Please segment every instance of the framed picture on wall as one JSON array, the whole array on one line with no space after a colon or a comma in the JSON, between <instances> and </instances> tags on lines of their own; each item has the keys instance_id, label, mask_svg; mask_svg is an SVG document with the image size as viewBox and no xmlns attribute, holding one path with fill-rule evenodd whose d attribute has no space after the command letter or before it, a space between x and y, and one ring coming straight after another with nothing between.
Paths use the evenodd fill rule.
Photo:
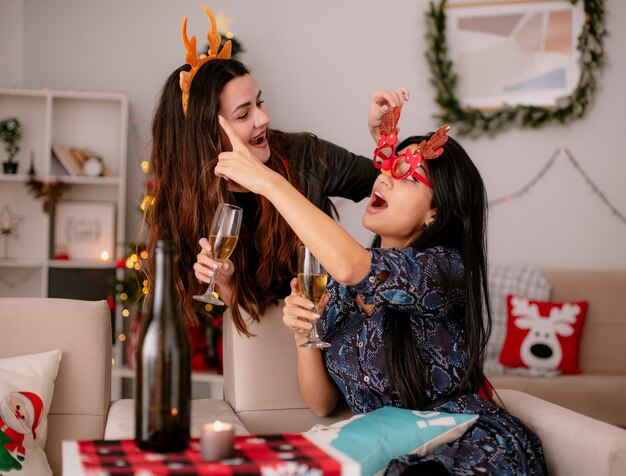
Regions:
<instances>
[{"instance_id":1,"label":"framed picture on wall","mask_svg":"<svg viewBox=\"0 0 626 476\"><path fill-rule=\"evenodd\" d=\"M461 0L449 0L446 4L448 48L450 58L454 63L458 75L457 94L461 103L465 106L489 110L505 105L514 106L522 104L531 106L552 107L557 105L559 98L570 96L576 87L580 77L579 56L577 49L577 39L585 22L583 1L574 5L566 0L483 0L479 1Z\"/></svg>"},{"instance_id":2,"label":"framed picture on wall","mask_svg":"<svg viewBox=\"0 0 626 476\"><path fill-rule=\"evenodd\" d=\"M82 259L108 261L115 257L115 204L111 202L73 201L61 201L55 206L54 229L54 254L56 258L62 257L68 259Z\"/></svg>"}]
</instances>

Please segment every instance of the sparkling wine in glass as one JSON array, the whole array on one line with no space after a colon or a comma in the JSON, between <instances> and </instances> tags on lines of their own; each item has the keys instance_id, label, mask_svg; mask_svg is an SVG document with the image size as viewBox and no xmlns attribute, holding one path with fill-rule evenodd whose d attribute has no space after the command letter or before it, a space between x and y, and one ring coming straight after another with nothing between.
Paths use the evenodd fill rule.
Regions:
<instances>
[{"instance_id":1,"label":"sparkling wine in glass","mask_svg":"<svg viewBox=\"0 0 626 476\"><path fill-rule=\"evenodd\" d=\"M242 216L242 208L226 203L222 203L218 207L212 221L208 239L211 248L210 257L219 262L219 266L230 257L237 242L239 234ZM204 302L223 306L224 302L215 297L214 293L215 277L220 267L215 270L207 289L204 294L192 296L195 299Z\"/></svg>"},{"instance_id":2,"label":"sparkling wine in glass","mask_svg":"<svg viewBox=\"0 0 626 476\"><path fill-rule=\"evenodd\" d=\"M315 311L318 312L317 307L323 296L326 288L327 280L327 275L323 267L306 246L299 247L298 262L298 278L301 295L313 302L316 307ZM312 321L312 327L308 342L299 345L300 347L307 348L324 348L329 347L332 345L319 339L317 328L317 319Z\"/></svg>"}]
</instances>

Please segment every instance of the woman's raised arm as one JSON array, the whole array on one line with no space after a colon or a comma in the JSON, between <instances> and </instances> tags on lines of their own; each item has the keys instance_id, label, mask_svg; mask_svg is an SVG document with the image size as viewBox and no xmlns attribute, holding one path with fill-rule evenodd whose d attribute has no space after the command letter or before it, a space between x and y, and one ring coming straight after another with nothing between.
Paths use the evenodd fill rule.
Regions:
<instances>
[{"instance_id":1,"label":"woman's raised arm","mask_svg":"<svg viewBox=\"0 0 626 476\"><path fill-rule=\"evenodd\" d=\"M220 124L230 140L233 150L221 153L214 174L235 182L251 191L264 196L272 203L302 241L318 259L329 273L339 282L349 285L358 283L369 272L371 261L369 251L362 246L345 230L337 223L311 203L281 175L271 170L252 155L231 127L227 120L219 116Z\"/></svg>"}]
</instances>

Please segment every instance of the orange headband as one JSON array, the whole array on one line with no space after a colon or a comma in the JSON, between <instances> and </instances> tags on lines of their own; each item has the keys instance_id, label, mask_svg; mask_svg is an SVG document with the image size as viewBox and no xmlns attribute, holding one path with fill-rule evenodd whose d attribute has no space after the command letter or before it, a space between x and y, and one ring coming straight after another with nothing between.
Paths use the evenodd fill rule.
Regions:
<instances>
[{"instance_id":1,"label":"orange headband","mask_svg":"<svg viewBox=\"0 0 626 476\"><path fill-rule=\"evenodd\" d=\"M212 12L206 4L202 4L203 8L207 15L211 23L211 29L207 31L207 38L209 42L209 49L207 55L202 54L198 57L196 51L196 37L192 36L190 40L186 33L187 17L183 18L181 29L182 40L186 50L185 62L191 66L191 71L180 71L180 86L182 93L182 106L185 117L187 114L187 107L191 83L196 73L202 65L212 60L219 59L229 59L231 55L231 40L227 41L221 51L218 51L221 41L221 36L217 31L217 24Z\"/></svg>"}]
</instances>

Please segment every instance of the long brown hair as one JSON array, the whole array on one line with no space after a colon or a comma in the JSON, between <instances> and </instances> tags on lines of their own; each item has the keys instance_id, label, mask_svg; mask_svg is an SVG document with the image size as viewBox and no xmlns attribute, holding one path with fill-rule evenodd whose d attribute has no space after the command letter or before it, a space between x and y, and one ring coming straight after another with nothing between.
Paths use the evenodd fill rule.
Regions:
<instances>
[{"instance_id":1,"label":"long brown hair","mask_svg":"<svg viewBox=\"0 0 626 476\"><path fill-rule=\"evenodd\" d=\"M191 297L207 287L195 279L193 268L199 248L198 239L207 236L212 218L219 202L234 202L234 195L228 190L226 181L213 174L219 152L225 150L217 120L220 94L230 80L250 73L243 64L235 60L216 60L204 64L194 78L190 90L187 117L183 115L179 82L179 72L190 68L187 64L174 71L166 81L153 119L152 132L151 172L154 183L154 203L146 212L146 223L148 227L148 251L152 257L157 239L171 239L175 248L175 286L186 322L190 325L198 321L194 310L200 307ZM272 204L262 196L256 196L258 207L256 228L249 233L242 230L238 245L231 257L235 270L231 282L233 303L239 304L250 316L253 321L259 321L267 306L278 302L280 286L297 273L295 258L300 241ZM282 175L301 191L301 177L288 166L285 154L296 135L270 130L268 134L271 153L266 165ZM242 334L251 335L238 306L234 305L231 310L234 325ZM154 276L153 260L149 260L148 277L151 283Z\"/></svg>"}]
</instances>

